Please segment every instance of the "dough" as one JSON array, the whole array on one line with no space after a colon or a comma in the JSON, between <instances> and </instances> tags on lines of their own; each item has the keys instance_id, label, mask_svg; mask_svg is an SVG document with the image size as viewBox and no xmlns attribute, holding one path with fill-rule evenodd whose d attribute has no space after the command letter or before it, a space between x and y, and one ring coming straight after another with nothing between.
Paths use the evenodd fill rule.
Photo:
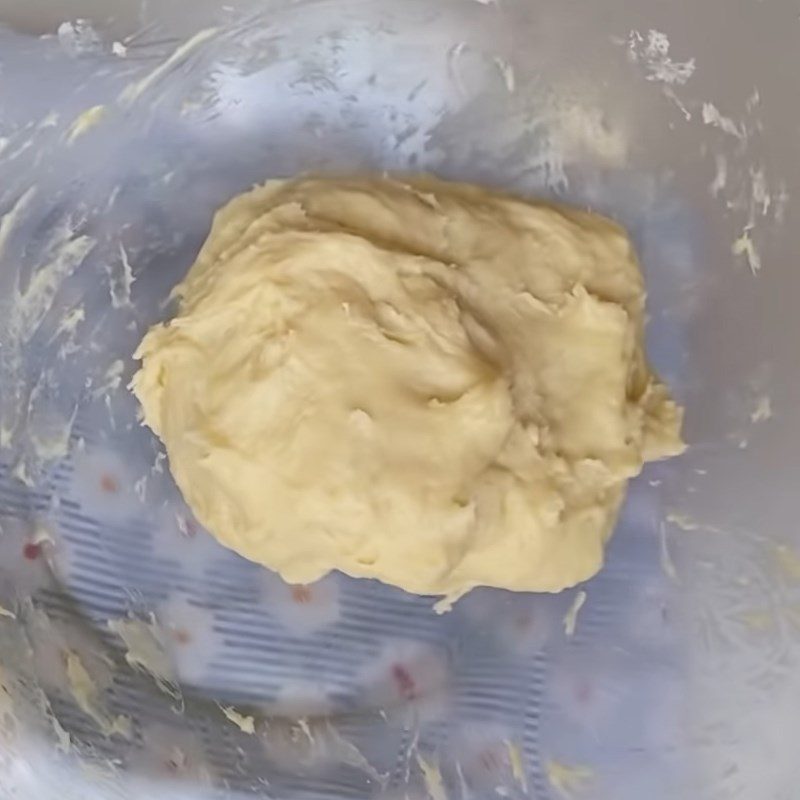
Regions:
<instances>
[{"instance_id":1,"label":"dough","mask_svg":"<svg viewBox=\"0 0 800 800\"><path fill-rule=\"evenodd\" d=\"M643 462L680 453L680 410L648 368L643 351L644 283L624 230L605 218L563 207L531 203L471 186L421 178L275 180L235 199L219 212L197 261L177 290L180 311L171 322L151 328L135 354L143 363L132 384L147 423L164 441L174 478L197 517L222 543L295 583L310 583L333 569L386 582L414 593L458 596L478 584L518 590L559 591L598 572L629 479L639 473Z\"/></svg>"}]
</instances>

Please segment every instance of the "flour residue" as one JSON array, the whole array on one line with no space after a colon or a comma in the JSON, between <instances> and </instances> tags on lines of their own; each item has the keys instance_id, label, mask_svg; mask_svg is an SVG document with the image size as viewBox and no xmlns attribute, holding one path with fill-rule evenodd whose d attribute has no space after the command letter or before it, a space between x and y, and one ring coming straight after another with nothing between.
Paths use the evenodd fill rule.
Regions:
<instances>
[{"instance_id":1,"label":"flour residue","mask_svg":"<svg viewBox=\"0 0 800 800\"><path fill-rule=\"evenodd\" d=\"M131 302L131 289L135 279L132 270L128 254L121 242L119 248L121 270L119 276L112 278L110 287L112 302L115 308L120 308L124 306L132 307Z\"/></svg>"},{"instance_id":2,"label":"flour residue","mask_svg":"<svg viewBox=\"0 0 800 800\"><path fill-rule=\"evenodd\" d=\"M239 712L232 706L220 706L221 710L226 718L243 732L247 734L255 734L255 720L254 716L244 715Z\"/></svg>"},{"instance_id":3,"label":"flour residue","mask_svg":"<svg viewBox=\"0 0 800 800\"><path fill-rule=\"evenodd\" d=\"M557 102L549 120L554 132L553 141L561 153L561 157L565 163L595 162L605 166L623 167L628 159L629 145L629 136L619 120L610 119L602 109L587 102Z\"/></svg>"},{"instance_id":4,"label":"flour residue","mask_svg":"<svg viewBox=\"0 0 800 800\"><path fill-rule=\"evenodd\" d=\"M86 382L86 388L91 390L91 394L93 398L98 399L109 395L119 389L124 371L124 363L118 359L112 362L97 382L93 382L89 377Z\"/></svg>"},{"instance_id":5,"label":"flour residue","mask_svg":"<svg viewBox=\"0 0 800 800\"><path fill-rule=\"evenodd\" d=\"M192 51L218 34L220 28L212 27L200 31L180 46L160 65L145 77L127 86L119 96L119 102L122 107L129 107L148 91L162 80L176 67L185 61Z\"/></svg>"},{"instance_id":6,"label":"flour residue","mask_svg":"<svg viewBox=\"0 0 800 800\"><path fill-rule=\"evenodd\" d=\"M58 124L60 120L60 114L52 109L37 125L37 130L44 130L50 128L55 128Z\"/></svg>"},{"instance_id":7,"label":"flour residue","mask_svg":"<svg viewBox=\"0 0 800 800\"><path fill-rule=\"evenodd\" d=\"M759 164L746 164L749 156L750 139L749 128L744 125L744 150L739 159L742 164L742 176L737 187L726 193L726 205L745 217L740 235L734 241L731 247L732 253L736 256L744 257L753 275L757 274L762 267L762 256L755 238L760 232L769 230L769 226L780 224L783 220L784 209L789 197L782 181L771 187L765 168ZM757 122L752 122L753 129L757 127Z\"/></svg>"},{"instance_id":8,"label":"flour residue","mask_svg":"<svg viewBox=\"0 0 800 800\"><path fill-rule=\"evenodd\" d=\"M614 40L626 46L629 60L645 72L646 79L658 83L662 91L680 110L687 122L694 120L693 112L699 111L700 124L718 131L720 135L709 135L708 152L714 163L714 173L709 185L709 194L720 202L725 214L733 217L737 231L730 247L731 254L745 263L755 276L763 267L761 244L769 225L782 223L789 196L783 179L768 175L760 153L763 148L763 126L760 117L761 96L757 88L753 90L738 113L723 109L709 98L693 101L687 98L684 91L695 70L695 58L677 61L672 58L670 41L665 33L652 29L645 34L633 29L624 40Z\"/></svg>"},{"instance_id":9,"label":"flour residue","mask_svg":"<svg viewBox=\"0 0 800 800\"><path fill-rule=\"evenodd\" d=\"M132 734L131 720L123 715L114 716L108 711L97 683L96 679L91 676L76 652L68 651L65 655L67 675L72 696L80 709L94 720L104 735L109 736L117 734L129 739Z\"/></svg>"},{"instance_id":10,"label":"flour residue","mask_svg":"<svg viewBox=\"0 0 800 800\"><path fill-rule=\"evenodd\" d=\"M57 407L45 398L40 399L40 393L44 392L46 386L55 393L55 382L52 372L48 370L43 373L31 392L27 410L29 448L35 468L42 464L54 462L67 454L73 426L78 412L77 402L73 402L71 409L67 410Z\"/></svg>"},{"instance_id":11,"label":"flour residue","mask_svg":"<svg viewBox=\"0 0 800 800\"><path fill-rule=\"evenodd\" d=\"M109 291L113 308L118 310L124 308L133 309L131 298L131 289L135 280L127 251L120 242L119 247L119 262L106 264L105 268L108 278Z\"/></svg>"},{"instance_id":12,"label":"flour residue","mask_svg":"<svg viewBox=\"0 0 800 800\"><path fill-rule=\"evenodd\" d=\"M69 129L66 135L67 143L71 145L78 139L102 121L107 112L106 106L101 105L97 105L88 109L77 117Z\"/></svg>"},{"instance_id":13,"label":"flour residue","mask_svg":"<svg viewBox=\"0 0 800 800\"><path fill-rule=\"evenodd\" d=\"M0 662L0 744L4 734L17 730L27 735L38 734L54 745L59 752L68 753L72 747L71 737L58 720L47 696L37 682L37 666L33 660L33 652L26 639L22 625L14 624L0 627L2 635L0 651L2 658ZM0 757L4 753L0 747Z\"/></svg>"},{"instance_id":14,"label":"flour residue","mask_svg":"<svg viewBox=\"0 0 800 800\"><path fill-rule=\"evenodd\" d=\"M31 186L25 192L21 194L8 212L0 218L0 257L2 257L11 235L19 223L24 214L37 194L37 190L35 186Z\"/></svg>"},{"instance_id":15,"label":"flour residue","mask_svg":"<svg viewBox=\"0 0 800 800\"><path fill-rule=\"evenodd\" d=\"M152 614L149 622L132 618L109 620L106 627L122 639L126 647L125 659L131 667L147 672L152 676L159 688L174 699L181 697L174 668L166 648L164 635Z\"/></svg>"},{"instance_id":16,"label":"flour residue","mask_svg":"<svg viewBox=\"0 0 800 800\"><path fill-rule=\"evenodd\" d=\"M102 51L102 39L89 20L83 18L79 18L73 21L65 21L60 24L57 30L57 38L66 53L74 57L79 57L89 55L95 55Z\"/></svg>"},{"instance_id":17,"label":"flour residue","mask_svg":"<svg viewBox=\"0 0 800 800\"><path fill-rule=\"evenodd\" d=\"M24 290L18 284L15 293L9 325L11 340L21 345L29 341L51 308L57 293L64 283L85 260L95 247L97 241L85 235L71 238L71 231L65 235L60 246L56 245L57 254L52 260L36 270Z\"/></svg>"},{"instance_id":18,"label":"flour residue","mask_svg":"<svg viewBox=\"0 0 800 800\"><path fill-rule=\"evenodd\" d=\"M725 155L717 152L714 156L716 172L713 179L709 187L709 191L714 198L717 198L726 186L728 176L727 167L727 160Z\"/></svg>"},{"instance_id":19,"label":"flour residue","mask_svg":"<svg viewBox=\"0 0 800 800\"><path fill-rule=\"evenodd\" d=\"M585 789L594 776L593 771L587 767L576 765L571 765L552 759L547 759L544 765L546 776L551 786L564 798L569 800Z\"/></svg>"},{"instance_id":20,"label":"flour residue","mask_svg":"<svg viewBox=\"0 0 800 800\"><path fill-rule=\"evenodd\" d=\"M662 31L651 29L645 35L636 30L630 31L626 40L614 40L626 46L629 61L639 66L644 72L646 80L657 84L664 95L679 109L686 121L692 120L692 113L679 95L678 90L688 82L695 70L695 63L693 58L680 62L674 61L669 55L670 41Z\"/></svg>"},{"instance_id":21,"label":"flour residue","mask_svg":"<svg viewBox=\"0 0 800 800\"><path fill-rule=\"evenodd\" d=\"M738 256L744 255L751 272L755 276L760 270L762 266L762 262L760 254L753 241L751 234L753 227L748 224L743 230L741 235L734 241L731 247L732 254Z\"/></svg>"},{"instance_id":22,"label":"flour residue","mask_svg":"<svg viewBox=\"0 0 800 800\"><path fill-rule=\"evenodd\" d=\"M667 525L663 524L659 526L659 557L661 569L665 576L674 582L678 582L678 575L671 553L668 536L668 530Z\"/></svg>"},{"instance_id":23,"label":"flour residue","mask_svg":"<svg viewBox=\"0 0 800 800\"><path fill-rule=\"evenodd\" d=\"M93 251L98 242L88 235L76 235L68 215L53 223L44 246L42 262L26 278L18 268L6 271L6 296L0 299L0 305L5 306L0 323L0 333L4 345L0 351L0 368L4 390L0 398L0 447L10 447L19 433L26 432L27 436L14 468L14 475L30 486L42 465L65 454L72 424L76 411L76 402L68 407L58 401L60 386L52 369L41 368L33 382L27 373L26 358L28 347L44 323L69 280ZM32 187L19 196L13 207L0 221L0 259L13 257L9 247L38 191ZM79 322L80 313L76 313L65 321L63 330L68 336Z\"/></svg>"},{"instance_id":24,"label":"flour residue","mask_svg":"<svg viewBox=\"0 0 800 800\"><path fill-rule=\"evenodd\" d=\"M86 313L82 304L65 313L59 322L54 333L47 344L52 344L58 339L62 340L58 348L57 357L62 363L76 353L80 352L81 347L76 340L79 325L86 321Z\"/></svg>"},{"instance_id":25,"label":"flour residue","mask_svg":"<svg viewBox=\"0 0 800 800\"><path fill-rule=\"evenodd\" d=\"M746 133L743 127L734 122L730 117L724 116L714 104L710 102L704 102L702 108L702 117L704 124L719 128L722 132L742 141L746 138Z\"/></svg>"},{"instance_id":26,"label":"flour residue","mask_svg":"<svg viewBox=\"0 0 800 800\"><path fill-rule=\"evenodd\" d=\"M690 58L684 61L674 61L670 55L670 42L666 34L651 28L645 35L636 30L631 30L627 40L628 52L630 60L640 64L645 68L647 80L663 83L668 86L680 86L686 84L695 71L695 58Z\"/></svg>"},{"instance_id":27,"label":"flour residue","mask_svg":"<svg viewBox=\"0 0 800 800\"><path fill-rule=\"evenodd\" d=\"M777 564L785 575L794 581L800 581L800 552L785 544L777 544L774 549L774 554Z\"/></svg>"},{"instance_id":28,"label":"flour residue","mask_svg":"<svg viewBox=\"0 0 800 800\"><path fill-rule=\"evenodd\" d=\"M448 800L448 797L439 765L435 761L426 759L419 753L416 753L416 759L417 763L422 773L424 781L430 800Z\"/></svg>"},{"instance_id":29,"label":"flour residue","mask_svg":"<svg viewBox=\"0 0 800 800\"><path fill-rule=\"evenodd\" d=\"M493 60L502 78L507 91L510 93L514 93L516 86L516 80L514 68L510 61L499 56L495 56Z\"/></svg>"},{"instance_id":30,"label":"flour residue","mask_svg":"<svg viewBox=\"0 0 800 800\"><path fill-rule=\"evenodd\" d=\"M576 594L563 620L564 628L566 636L571 637L575 634L578 615L586 601L587 595L586 591L580 590Z\"/></svg>"},{"instance_id":31,"label":"flour residue","mask_svg":"<svg viewBox=\"0 0 800 800\"><path fill-rule=\"evenodd\" d=\"M65 335L71 338L76 332L79 324L85 321L86 317L84 308L82 305L74 308L65 314L59 322L53 339L61 335Z\"/></svg>"},{"instance_id":32,"label":"flour residue","mask_svg":"<svg viewBox=\"0 0 800 800\"><path fill-rule=\"evenodd\" d=\"M691 517L685 514L676 512L671 512L666 514L665 521L675 526L684 531L693 531L700 530L702 526Z\"/></svg>"},{"instance_id":33,"label":"flour residue","mask_svg":"<svg viewBox=\"0 0 800 800\"><path fill-rule=\"evenodd\" d=\"M45 403L42 413L49 420L48 396L52 393L44 391L52 382L53 376L44 370L34 385L27 388L24 373L24 355L29 344L41 326L67 281L85 261L96 245L96 240L86 235L75 236L68 220L62 220L51 233L45 262L33 271L26 285L22 283L20 273L16 273L7 296L7 306L0 324L4 346L0 352L0 371L3 377L4 391L0 401L0 446L10 446L16 434L25 428L34 429L31 419ZM4 252L25 211L35 197L36 191L33 187L20 196L13 208L0 220L0 259ZM28 453L28 459L47 459L51 453L63 453L63 447L59 441L52 445L46 444L40 453ZM36 464L21 460L18 465L20 474L24 479L36 471ZM61 438L52 436L52 430L43 436L48 440ZM29 445L36 451L37 442L31 441Z\"/></svg>"},{"instance_id":34,"label":"flour residue","mask_svg":"<svg viewBox=\"0 0 800 800\"><path fill-rule=\"evenodd\" d=\"M11 690L11 683L8 677L4 673L2 665L0 665L0 735L8 732L13 726L15 722L13 700Z\"/></svg>"},{"instance_id":35,"label":"flour residue","mask_svg":"<svg viewBox=\"0 0 800 800\"><path fill-rule=\"evenodd\" d=\"M763 267L760 243L770 226L780 224L783 220L784 210L789 198L783 179L770 178L758 152L763 146L760 113L760 94L754 89L738 119L723 112L711 101L702 102L702 123L723 133L714 144L715 175L709 187L710 194L721 201L727 214L733 212L738 218L739 231L730 247L732 255L744 261L755 277ZM726 152L719 151L724 147Z\"/></svg>"},{"instance_id":36,"label":"flour residue","mask_svg":"<svg viewBox=\"0 0 800 800\"><path fill-rule=\"evenodd\" d=\"M350 766L362 772L384 787L389 776L379 773L356 746L342 735L331 723L325 722L317 729L322 732L322 750L332 762Z\"/></svg>"},{"instance_id":37,"label":"flour residue","mask_svg":"<svg viewBox=\"0 0 800 800\"><path fill-rule=\"evenodd\" d=\"M750 415L751 422L755 424L768 421L773 415L771 399L768 395L762 395L757 398L754 408Z\"/></svg>"},{"instance_id":38,"label":"flour residue","mask_svg":"<svg viewBox=\"0 0 800 800\"><path fill-rule=\"evenodd\" d=\"M737 529L722 543L705 536L688 536L685 543L686 567L694 572L694 580L685 582L685 602L690 612L686 621L690 678L685 690L687 702L694 710L691 734L697 756L703 761L710 784L718 797L778 797L790 784L786 780L796 772L796 749L793 744L797 727L798 673L793 667L800 656L800 605L797 592L800 564L795 543L771 541L766 531Z\"/></svg>"},{"instance_id":39,"label":"flour residue","mask_svg":"<svg viewBox=\"0 0 800 800\"><path fill-rule=\"evenodd\" d=\"M521 751L518 745L510 740L506 739L505 742L513 776L518 785L522 788L523 792L527 794L528 788L527 776Z\"/></svg>"},{"instance_id":40,"label":"flour residue","mask_svg":"<svg viewBox=\"0 0 800 800\"><path fill-rule=\"evenodd\" d=\"M333 764L347 765L356 769L374 780L382 786L386 786L387 776L378 772L355 745L347 739L326 719L310 720L301 718L294 723L277 719L265 721L260 736L266 755L276 763L285 767L290 764L305 768L320 768Z\"/></svg>"}]
</instances>

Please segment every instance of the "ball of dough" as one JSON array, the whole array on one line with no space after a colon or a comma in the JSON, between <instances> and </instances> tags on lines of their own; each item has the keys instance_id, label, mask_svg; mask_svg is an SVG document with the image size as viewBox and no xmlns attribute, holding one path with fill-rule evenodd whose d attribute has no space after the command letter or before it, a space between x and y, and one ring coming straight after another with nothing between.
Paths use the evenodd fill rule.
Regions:
<instances>
[{"instance_id":1,"label":"ball of dough","mask_svg":"<svg viewBox=\"0 0 800 800\"><path fill-rule=\"evenodd\" d=\"M624 230L605 218L563 207L532 203L472 186L422 178L319 178L273 181L233 200L216 215L209 238L178 291L178 316L150 330L135 353L143 365L132 383L148 424L164 441L173 475L195 515L225 545L296 583L312 582L335 568L353 576L375 578L415 593L455 597L477 585L555 592L589 578L598 570L629 479L649 460L680 453L680 411L648 368L643 351L643 280Z\"/></svg>"}]
</instances>

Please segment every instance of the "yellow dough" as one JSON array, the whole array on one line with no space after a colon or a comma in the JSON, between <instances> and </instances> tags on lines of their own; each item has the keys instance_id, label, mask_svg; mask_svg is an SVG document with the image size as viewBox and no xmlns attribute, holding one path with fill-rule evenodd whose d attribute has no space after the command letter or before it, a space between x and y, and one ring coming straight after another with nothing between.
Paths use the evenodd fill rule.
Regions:
<instances>
[{"instance_id":1,"label":"yellow dough","mask_svg":"<svg viewBox=\"0 0 800 800\"><path fill-rule=\"evenodd\" d=\"M615 223L593 214L525 201L468 185L418 178L319 178L273 181L233 200L217 214L208 241L177 292L181 302L176 318L149 331L135 354L143 363L132 384L148 424L164 441L175 480L196 516L225 546L278 572L289 582L308 583L336 568L354 576L376 578L415 593L457 596L479 584L518 590L559 591L597 573L629 479L639 473L643 462L680 453L680 411L647 366L643 351L644 284L628 236Z\"/></svg>"}]
</instances>

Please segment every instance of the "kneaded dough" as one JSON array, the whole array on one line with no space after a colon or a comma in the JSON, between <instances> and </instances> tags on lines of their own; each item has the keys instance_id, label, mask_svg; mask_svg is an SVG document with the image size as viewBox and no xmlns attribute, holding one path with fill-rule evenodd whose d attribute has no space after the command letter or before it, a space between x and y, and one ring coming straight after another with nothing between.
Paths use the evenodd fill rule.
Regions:
<instances>
[{"instance_id":1,"label":"kneaded dough","mask_svg":"<svg viewBox=\"0 0 800 800\"><path fill-rule=\"evenodd\" d=\"M557 592L597 573L629 479L639 473L644 462L680 453L680 410L648 368L643 351L644 284L629 239L621 228L604 217L426 177L275 180L233 200L217 214L202 252L177 291L181 303L176 318L149 331L135 354L143 363L132 384L147 423L163 439L175 480L198 519L224 544L295 583L310 583L333 569L386 582L414 593L457 596L477 585Z\"/></svg>"}]
</instances>

